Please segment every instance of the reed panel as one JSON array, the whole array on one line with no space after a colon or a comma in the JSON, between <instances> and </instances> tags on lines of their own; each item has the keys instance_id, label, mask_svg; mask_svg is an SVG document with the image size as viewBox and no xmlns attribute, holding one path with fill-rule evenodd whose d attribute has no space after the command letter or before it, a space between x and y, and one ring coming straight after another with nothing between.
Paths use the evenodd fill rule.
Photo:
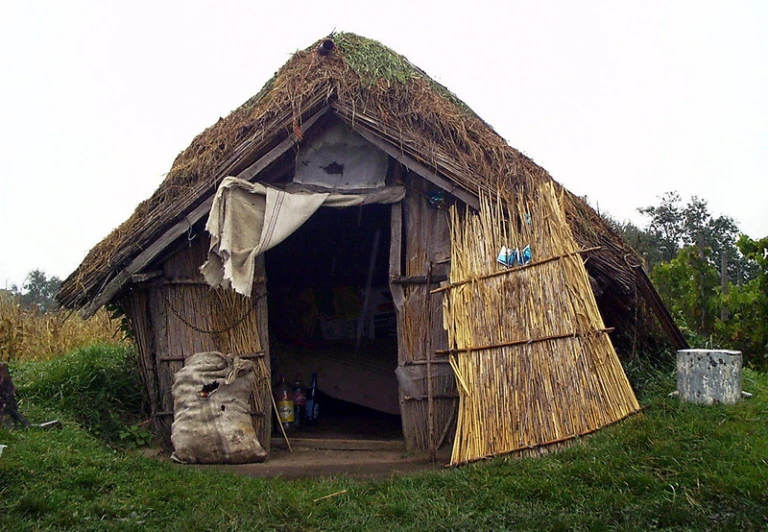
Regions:
<instances>
[{"instance_id":1,"label":"reed panel","mask_svg":"<svg viewBox=\"0 0 768 532\"><path fill-rule=\"evenodd\" d=\"M451 268L450 285L444 289L444 324L448 332L449 355L460 393L458 420L451 463L458 464L485 457L561 443L622 419L640 408L625 375L596 304L581 254L566 222L561 200L550 183L543 183L521 191L511 200L483 196L479 214L462 216L452 210ZM530 262L504 266L496 260L503 245L521 251L528 245L531 251Z\"/></svg>"}]
</instances>

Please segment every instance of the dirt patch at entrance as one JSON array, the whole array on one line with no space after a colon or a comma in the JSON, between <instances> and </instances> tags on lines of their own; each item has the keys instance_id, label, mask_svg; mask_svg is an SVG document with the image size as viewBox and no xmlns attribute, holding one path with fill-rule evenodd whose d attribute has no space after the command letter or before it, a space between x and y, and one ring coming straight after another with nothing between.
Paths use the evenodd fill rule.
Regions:
<instances>
[{"instance_id":1,"label":"dirt patch at entrance","mask_svg":"<svg viewBox=\"0 0 768 532\"><path fill-rule=\"evenodd\" d=\"M257 477L305 478L323 476L340 476L359 479L380 479L426 471L439 471L444 469L449 460L448 450L439 453L437 462L430 462L427 453L409 455L393 451L352 451L305 449L300 448L291 453L286 450L273 450L265 463L259 464L229 465L208 466L235 473Z\"/></svg>"},{"instance_id":2,"label":"dirt patch at entrance","mask_svg":"<svg viewBox=\"0 0 768 532\"><path fill-rule=\"evenodd\" d=\"M293 479L319 477L344 477L362 480L384 479L427 471L443 471L450 460L450 449L443 449L437 453L437 462L430 462L428 453L407 454L400 451L373 451L313 449L298 447L291 452L281 449L272 449L266 462L258 464L224 465L198 465L192 466L204 469L214 469L252 477ZM170 458L161 452L147 450L141 454L163 460Z\"/></svg>"}]
</instances>

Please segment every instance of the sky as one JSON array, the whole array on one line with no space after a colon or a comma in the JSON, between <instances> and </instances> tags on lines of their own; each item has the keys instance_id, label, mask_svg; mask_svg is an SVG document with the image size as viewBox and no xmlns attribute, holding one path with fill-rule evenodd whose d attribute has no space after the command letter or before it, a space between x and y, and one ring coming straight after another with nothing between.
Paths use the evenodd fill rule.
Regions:
<instances>
[{"instance_id":1,"label":"sky","mask_svg":"<svg viewBox=\"0 0 768 532\"><path fill-rule=\"evenodd\" d=\"M757 239L768 233L768 1L750 1L472 1L307 2L161 1L4 0L0 5L0 222L4 244L0 253L0 288L20 283L35 267L62 278L72 273L92 247L128 217L158 187L175 158L196 135L251 97L292 54L333 31L350 31L382 42L407 58L460 97L510 143L548 170L554 178L602 212L642 225L646 222L636 208L654 204L667 191L677 190L686 201L694 194L708 202L711 214L735 217L743 232Z\"/></svg>"}]
</instances>

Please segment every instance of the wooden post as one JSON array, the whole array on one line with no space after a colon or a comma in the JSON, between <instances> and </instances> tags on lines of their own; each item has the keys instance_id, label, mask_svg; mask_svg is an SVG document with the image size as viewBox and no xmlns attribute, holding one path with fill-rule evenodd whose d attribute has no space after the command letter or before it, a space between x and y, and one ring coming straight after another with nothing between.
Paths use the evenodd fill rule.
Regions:
<instances>
[{"instance_id":1,"label":"wooden post","mask_svg":"<svg viewBox=\"0 0 768 532\"><path fill-rule=\"evenodd\" d=\"M433 261L428 262L427 276L426 297L427 326L428 336L427 340L426 353L427 387L428 415L428 444L430 461L435 461L436 459L434 397L432 367L433 346L432 343L432 316L431 287L433 268Z\"/></svg>"},{"instance_id":2,"label":"wooden post","mask_svg":"<svg viewBox=\"0 0 768 532\"><path fill-rule=\"evenodd\" d=\"M677 351L677 390L681 399L690 402L709 405L716 403L731 405L736 403L740 399L742 390L742 353L738 351L695 349L687 349Z\"/></svg>"},{"instance_id":3,"label":"wooden post","mask_svg":"<svg viewBox=\"0 0 768 532\"><path fill-rule=\"evenodd\" d=\"M29 428L30 424L26 419L18 410L18 405L15 396L15 388L12 381L8 367L5 363L0 363L0 427L4 428L6 427L11 428L17 423Z\"/></svg>"}]
</instances>

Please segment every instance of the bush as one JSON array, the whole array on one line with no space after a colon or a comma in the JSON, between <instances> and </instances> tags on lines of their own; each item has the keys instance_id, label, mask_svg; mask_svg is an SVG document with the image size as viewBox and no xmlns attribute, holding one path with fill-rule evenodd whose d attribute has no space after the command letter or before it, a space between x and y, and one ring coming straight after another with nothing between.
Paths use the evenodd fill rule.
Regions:
<instances>
[{"instance_id":1,"label":"bush","mask_svg":"<svg viewBox=\"0 0 768 532\"><path fill-rule=\"evenodd\" d=\"M79 423L89 432L112 444L123 447L141 443L147 439L148 433L135 425L145 414L144 388L141 381L134 347L97 344L77 349L61 357L46 361L23 363L14 368L14 382L17 387L22 407L27 400L39 407L53 410Z\"/></svg>"}]
</instances>

